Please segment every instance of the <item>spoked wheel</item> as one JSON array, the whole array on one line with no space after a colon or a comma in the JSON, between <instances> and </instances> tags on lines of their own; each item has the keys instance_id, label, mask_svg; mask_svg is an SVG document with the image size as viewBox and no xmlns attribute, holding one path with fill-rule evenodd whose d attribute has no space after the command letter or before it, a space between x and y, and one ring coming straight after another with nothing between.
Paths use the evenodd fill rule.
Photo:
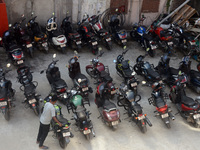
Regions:
<instances>
[{"instance_id":1,"label":"spoked wheel","mask_svg":"<svg viewBox=\"0 0 200 150\"><path fill-rule=\"evenodd\" d=\"M65 149L66 145L67 145L66 142L65 138L61 136L59 139L59 144L61 148Z\"/></svg>"},{"instance_id":2,"label":"spoked wheel","mask_svg":"<svg viewBox=\"0 0 200 150\"><path fill-rule=\"evenodd\" d=\"M5 111L4 117L8 122L10 119L10 112L9 108L6 108Z\"/></svg>"},{"instance_id":3,"label":"spoked wheel","mask_svg":"<svg viewBox=\"0 0 200 150\"><path fill-rule=\"evenodd\" d=\"M87 70L86 68L86 72L93 78L97 78L97 75L94 75L93 69L92 68L88 68Z\"/></svg>"},{"instance_id":4,"label":"spoked wheel","mask_svg":"<svg viewBox=\"0 0 200 150\"><path fill-rule=\"evenodd\" d=\"M85 137L87 140L90 140L90 134L86 134Z\"/></svg>"}]
</instances>

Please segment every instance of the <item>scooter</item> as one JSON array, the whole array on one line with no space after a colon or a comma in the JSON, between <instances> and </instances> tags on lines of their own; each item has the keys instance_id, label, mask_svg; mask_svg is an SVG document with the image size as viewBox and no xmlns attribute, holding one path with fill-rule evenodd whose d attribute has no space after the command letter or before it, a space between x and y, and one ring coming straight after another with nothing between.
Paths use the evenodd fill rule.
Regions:
<instances>
[{"instance_id":1,"label":"scooter","mask_svg":"<svg viewBox=\"0 0 200 150\"><path fill-rule=\"evenodd\" d=\"M48 40L50 43L54 48L59 49L63 52L61 53L65 53L66 51L66 46L67 40L65 36L66 35L64 35L59 31L58 31L57 27L57 23L55 21L56 17L54 16L54 12L52 16L52 17L47 20L46 31L47 31L48 39Z\"/></svg>"},{"instance_id":2,"label":"scooter","mask_svg":"<svg viewBox=\"0 0 200 150\"><path fill-rule=\"evenodd\" d=\"M5 47L6 52L8 55L8 56L12 61L14 65L20 65L24 63L24 55L22 50L20 46L18 46L14 38L13 32L11 28L12 25L10 23L9 28L9 30L5 31L3 34L3 38L0 37L0 43L2 40L3 44L4 49Z\"/></svg>"},{"instance_id":3,"label":"scooter","mask_svg":"<svg viewBox=\"0 0 200 150\"><path fill-rule=\"evenodd\" d=\"M109 32L104 29L103 28L102 24L100 20L100 18L101 14L99 15L94 15L88 18L88 19L90 26L95 34L99 36L97 37L100 37L103 42L108 50L111 50L112 48L112 39L109 33Z\"/></svg>"},{"instance_id":4,"label":"scooter","mask_svg":"<svg viewBox=\"0 0 200 150\"><path fill-rule=\"evenodd\" d=\"M47 36L46 34L42 32L40 27L38 23L34 21L36 20L35 19L38 17L36 16L34 17L33 17L28 21L27 26L29 33L32 37L33 38L36 45L39 49L40 50L44 50L47 54L49 51L49 46L47 40L48 42ZM33 12L31 16L33 16L34 13Z\"/></svg>"},{"instance_id":5,"label":"scooter","mask_svg":"<svg viewBox=\"0 0 200 150\"><path fill-rule=\"evenodd\" d=\"M34 42L28 34L28 32L24 29L23 29L21 24L23 23L26 18L25 19L23 14L22 17L22 19L18 22L14 23L13 27L15 38L19 45L20 44L24 50L25 48L26 50L29 54L31 58L33 58L33 54L34 48L33 46Z\"/></svg>"},{"instance_id":6,"label":"scooter","mask_svg":"<svg viewBox=\"0 0 200 150\"><path fill-rule=\"evenodd\" d=\"M100 115L101 118L103 122L114 130L116 130L120 121L120 113L115 104L110 101L109 98L108 93L108 89L106 83L102 82L104 83L99 84L97 88L97 91L95 97L95 102L99 111Z\"/></svg>"},{"instance_id":7,"label":"scooter","mask_svg":"<svg viewBox=\"0 0 200 150\"><path fill-rule=\"evenodd\" d=\"M129 60L124 60L124 56L127 52L128 50L125 51L123 51L122 54L121 54L117 56L117 60L114 60L114 62L116 65L115 67L117 71L117 74L124 79L124 81L128 86L131 90L134 90L137 94L137 85L140 83L136 80L135 75L136 74L134 70L133 72L133 67L129 65L130 60L129 62Z\"/></svg>"},{"instance_id":8,"label":"scooter","mask_svg":"<svg viewBox=\"0 0 200 150\"><path fill-rule=\"evenodd\" d=\"M88 46L89 46L89 47L94 55L98 54L99 44L99 39L92 31L91 33L91 29L88 22L85 21L87 20L89 16L86 15L87 17L82 19L81 23L80 21L76 24L78 24L78 31L82 36L83 43ZM85 15L83 16L85 17Z\"/></svg>"},{"instance_id":9,"label":"scooter","mask_svg":"<svg viewBox=\"0 0 200 150\"><path fill-rule=\"evenodd\" d=\"M152 86L153 92L152 90L151 97L148 99L150 106L151 104L156 107L156 111L153 112L156 113L156 116L160 116L160 117L163 121L167 127L167 128L171 128L170 121L170 117L173 120L175 120L175 118L173 114L172 113L171 114L172 110L170 110L166 102L166 101L168 98L168 97L167 93L164 93L164 84L161 82L155 82Z\"/></svg>"},{"instance_id":10,"label":"scooter","mask_svg":"<svg viewBox=\"0 0 200 150\"><path fill-rule=\"evenodd\" d=\"M39 73L41 74L44 73L45 70L46 70L46 76L48 80L52 90L51 91L56 94L59 99L57 100L59 100L64 104L68 103L67 102L68 95L67 92L67 88L68 88L66 83L62 78L61 80L60 72L58 67L56 67L56 62L57 64L58 60L54 60L55 57L56 59L56 54L53 55L53 59L52 61L49 65L47 69L43 70Z\"/></svg>"},{"instance_id":11,"label":"scooter","mask_svg":"<svg viewBox=\"0 0 200 150\"><path fill-rule=\"evenodd\" d=\"M200 100L198 96L195 100L194 100L186 95L185 90L184 90L186 86L187 79L185 75L184 74L180 74L177 80L174 85L174 86L171 87L169 96L172 103L176 104L176 106L178 110L182 117L186 119L187 121L188 122L194 125L194 127L199 128L200 128Z\"/></svg>"},{"instance_id":12,"label":"scooter","mask_svg":"<svg viewBox=\"0 0 200 150\"><path fill-rule=\"evenodd\" d=\"M91 114L90 112L86 110L85 105L86 104L83 100L83 98L80 94L80 92L73 89L69 91L69 100L67 106L68 111L69 113L71 109L74 114L73 113L73 118L70 120L74 120L76 121L75 125L77 126L79 131L83 133L83 134L87 140L90 140L91 133L95 138L95 133L94 131L92 122L89 117Z\"/></svg>"},{"instance_id":13,"label":"scooter","mask_svg":"<svg viewBox=\"0 0 200 150\"><path fill-rule=\"evenodd\" d=\"M7 73L11 70L6 70L0 69L0 94L1 92L0 97L0 110L1 110L3 114L5 119L8 121L10 120L10 110L13 105L15 91L12 89L12 85L11 81L6 79L5 77L6 73ZM7 67L10 67L10 64L7 64Z\"/></svg>"},{"instance_id":14,"label":"scooter","mask_svg":"<svg viewBox=\"0 0 200 150\"><path fill-rule=\"evenodd\" d=\"M60 105L54 104L55 112L56 117L58 121L62 124L62 127L59 126L52 118L51 123L51 124L55 137L58 139L60 147L64 149L65 148L66 148L70 141L70 137L71 139L74 135L71 133L70 129L70 125L71 125L70 121L65 118L64 117L61 110L63 108ZM49 100L51 97L50 95L48 96L44 99L44 103L49 102Z\"/></svg>"},{"instance_id":15,"label":"scooter","mask_svg":"<svg viewBox=\"0 0 200 150\"><path fill-rule=\"evenodd\" d=\"M22 66L17 69L18 77L17 76L18 81L23 85L20 86L20 90L25 92L24 93L25 98L23 102L24 103L26 104L26 108L31 108L34 112L36 116L38 116L40 112L39 111L39 105L40 95L39 96L36 92L36 87L38 86L38 82L36 81L32 81L32 71L31 73L29 67L26 66Z\"/></svg>"},{"instance_id":16,"label":"scooter","mask_svg":"<svg viewBox=\"0 0 200 150\"><path fill-rule=\"evenodd\" d=\"M139 21L140 22L133 25L133 29L130 33L131 38L139 43L148 53L151 57L154 57L156 53L155 52L155 51L157 48L158 47L156 41L154 41L153 37L149 34L147 34L147 30L145 26L142 25L143 21L147 18L143 16Z\"/></svg>"},{"instance_id":17,"label":"scooter","mask_svg":"<svg viewBox=\"0 0 200 150\"><path fill-rule=\"evenodd\" d=\"M145 79L149 82L154 82L159 81L161 80L161 76L159 74L154 68L153 64L150 64L150 63L143 60L146 56L147 55L143 56L142 55L138 56L136 60L136 64L134 66L134 71L139 75L141 75L145 77Z\"/></svg>"},{"instance_id":18,"label":"scooter","mask_svg":"<svg viewBox=\"0 0 200 150\"><path fill-rule=\"evenodd\" d=\"M136 93L134 93L131 89L130 90L126 84L122 83L120 86L119 90L120 92L118 96L117 106L118 105L120 107L124 107L124 108L127 112L128 116L132 118L130 119L137 124L140 129L142 133L146 133L147 131L147 129L146 124L147 124L151 127L152 125L149 119L148 119L146 114L144 114L141 106L138 102L141 100L141 96Z\"/></svg>"},{"instance_id":19,"label":"scooter","mask_svg":"<svg viewBox=\"0 0 200 150\"><path fill-rule=\"evenodd\" d=\"M73 80L74 86L77 90L78 91L80 91L80 95L83 96L84 100L88 101L89 105L90 103L88 97L89 96L89 92L92 93L93 91L91 87L89 87L89 80L85 75L81 73L80 66L79 62L78 61L79 56L73 55L75 56L71 58L68 62L69 63L68 68L70 78ZM76 54L78 53L76 52L75 52Z\"/></svg>"},{"instance_id":20,"label":"scooter","mask_svg":"<svg viewBox=\"0 0 200 150\"><path fill-rule=\"evenodd\" d=\"M75 30L74 30L70 21L69 22L69 18L72 16L66 16L66 18L64 18L62 22L61 27L64 31L66 38L67 36L68 43L71 48L76 50L79 51L81 49L82 45L82 38L80 34Z\"/></svg>"}]
</instances>

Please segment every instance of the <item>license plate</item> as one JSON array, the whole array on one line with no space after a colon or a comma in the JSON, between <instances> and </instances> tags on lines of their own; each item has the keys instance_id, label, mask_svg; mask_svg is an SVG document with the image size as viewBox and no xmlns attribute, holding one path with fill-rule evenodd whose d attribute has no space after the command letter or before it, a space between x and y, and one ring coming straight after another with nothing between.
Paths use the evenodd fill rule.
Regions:
<instances>
[{"instance_id":1,"label":"license plate","mask_svg":"<svg viewBox=\"0 0 200 150\"><path fill-rule=\"evenodd\" d=\"M168 45L173 45L173 42L168 42Z\"/></svg>"},{"instance_id":2,"label":"license plate","mask_svg":"<svg viewBox=\"0 0 200 150\"><path fill-rule=\"evenodd\" d=\"M32 47L32 44L29 44L25 46L28 48Z\"/></svg>"},{"instance_id":3,"label":"license plate","mask_svg":"<svg viewBox=\"0 0 200 150\"><path fill-rule=\"evenodd\" d=\"M7 105L7 101L3 101L5 102L0 102L0 106L6 106Z\"/></svg>"},{"instance_id":4,"label":"license plate","mask_svg":"<svg viewBox=\"0 0 200 150\"><path fill-rule=\"evenodd\" d=\"M133 83L131 83L131 87L133 87L137 86L137 82Z\"/></svg>"},{"instance_id":5,"label":"license plate","mask_svg":"<svg viewBox=\"0 0 200 150\"><path fill-rule=\"evenodd\" d=\"M23 62L23 60L19 60L21 61L17 61L17 64L22 64Z\"/></svg>"},{"instance_id":6,"label":"license plate","mask_svg":"<svg viewBox=\"0 0 200 150\"><path fill-rule=\"evenodd\" d=\"M61 48L66 46L66 44L63 44L59 46L61 47Z\"/></svg>"},{"instance_id":7,"label":"license plate","mask_svg":"<svg viewBox=\"0 0 200 150\"><path fill-rule=\"evenodd\" d=\"M64 134L63 132L63 137L66 137L71 135L71 133L69 132L65 132Z\"/></svg>"},{"instance_id":8,"label":"license plate","mask_svg":"<svg viewBox=\"0 0 200 150\"><path fill-rule=\"evenodd\" d=\"M200 118L200 114L197 114L193 115L193 118L196 119Z\"/></svg>"},{"instance_id":9,"label":"license plate","mask_svg":"<svg viewBox=\"0 0 200 150\"><path fill-rule=\"evenodd\" d=\"M141 120L145 118L145 116L143 115L141 116L140 117L139 115L138 120Z\"/></svg>"},{"instance_id":10,"label":"license plate","mask_svg":"<svg viewBox=\"0 0 200 150\"><path fill-rule=\"evenodd\" d=\"M81 44L82 42L81 41L77 41L76 44Z\"/></svg>"},{"instance_id":11,"label":"license plate","mask_svg":"<svg viewBox=\"0 0 200 150\"><path fill-rule=\"evenodd\" d=\"M106 40L107 42L112 40L110 39L112 38L107 38Z\"/></svg>"},{"instance_id":12,"label":"license plate","mask_svg":"<svg viewBox=\"0 0 200 150\"><path fill-rule=\"evenodd\" d=\"M151 49L153 49L153 50L157 48L157 46L155 46L151 45Z\"/></svg>"},{"instance_id":13,"label":"license plate","mask_svg":"<svg viewBox=\"0 0 200 150\"><path fill-rule=\"evenodd\" d=\"M83 92L88 90L88 87L84 87L86 88L82 88L82 90Z\"/></svg>"},{"instance_id":14,"label":"license plate","mask_svg":"<svg viewBox=\"0 0 200 150\"><path fill-rule=\"evenodd\" d=\"M166 114L162 114L161 117L162 118L167 118L169 116L168 113L164 113Z\"/></svg>"},{"instance_id":15,"label":"license plate","mask_svg":"<svg viewBox=\"0 0 200 150\"><path fill-rule=\"evenodd\" d=\"M42 42L42 46L46 47L47 46L47 42L43 43Z\"/></svg>"},{"instance_id":16,"label":"license plate","mask_svg":"<svg viewBox=\"0 0 200 150\"><path fill-rule=\"evenodd\" d=\"M121 41L123 42L121 43L124 43L128 41L125 39Z\"/></svg>"},{"instance_id":17,"label":"license plate","mask_svg":"<svg viewBox=\"0 0 200 150\"><path fill-rule=\"evenodd\" d=\"M111 90L111 95L112 95L116 93L116 90L112 91Z\"/></svg>"},{"instance_id":18,"label":"license plate","mask_svg":"<svg viewBox=\"0 0 200 150\"><path fill-rule=\"evenodd\" d=\"M96 42L92 42L92 44L93 46L98 44L97 41Z\"/></svg>"},{"instance_id":19,"label":"license plate","mask_svg":"<svg viewBox=\"0 0 200 150\"><path fill-rule=\"evenodd\" d=\"M91 133L91 130L89 128L88 130L84 130L83 133L83 134L87 134Z\"/></svg>"},{"instance_id":20,"label":"license plate","mask_svg":"<svg viewBox=\"0 0 200 150\"><path fill-rule=\"evenodd\" d=\"M33 100L29 100L29 104L35 103L36 101L36 99L31 99Z\"/></svg>"},{"instance_id":21,"label":"license plate","mask_svg":"<svg viewBox=\"0 0 200 150\"><path fill-rule=\"evenodd\" d=\"M191 45L195 45L197 43L193 42L190 42Z\"/></svg>"},{"instance_id":22,"label":"license plate","mask_svg":"<svg viewBox=\"0 0 200 150\"><path fill-rule=\"evenodd\" d=\"M118 124L120 122L116 121L114 121L110 123L113 125L113 126Z\"/></svg>"}]
</instances>

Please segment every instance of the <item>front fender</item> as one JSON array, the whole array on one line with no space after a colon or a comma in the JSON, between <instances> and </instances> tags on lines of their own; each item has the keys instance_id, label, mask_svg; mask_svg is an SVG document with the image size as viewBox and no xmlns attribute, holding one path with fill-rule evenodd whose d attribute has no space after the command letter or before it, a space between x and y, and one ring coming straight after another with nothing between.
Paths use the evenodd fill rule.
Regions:
<instances>
[{"instance_id":1,"label":"front fender","mask_svg":"<svg viewBox=\"0 0 200 150\"><path fill-rule=\"evenodd\" d=\"M86 67L86 71L88 69L93 69L93 66L91 65L87 65Z\"/></svg>"}]
</instances>

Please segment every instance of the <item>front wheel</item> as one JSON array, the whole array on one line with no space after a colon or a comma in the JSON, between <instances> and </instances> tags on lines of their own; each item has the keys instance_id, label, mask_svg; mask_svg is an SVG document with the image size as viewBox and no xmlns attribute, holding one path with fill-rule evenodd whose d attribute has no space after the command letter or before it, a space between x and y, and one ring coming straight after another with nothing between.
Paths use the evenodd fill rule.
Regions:
<instances>
[{"instance_id":1,"label":"front wheel","mask_svg":"<svg viewBox=\"0 0 200 150\"><path fill-rule=\"evenodd\" d=\"M62 135L59 139L59 144L61 148L65 149L65 148L67 144L65 139Z\"/></svg>"},{"instance_id":2,"label":"front wheel","mask_svg":"<svg viewBox=\"0 0 200 150\"><path fill-rule=\"evenodd\" d=\"M30 57L33 58L34 54L33 56L33 48L32 47L28 49Z\"/></svg>"},{"instance_id":3,"label":"front wheel","mask_svg":"<svg viewBox=\"0 0 200 150\"><path fill-rule=\"evenodd\" d=\"M10 112L9 108L6 108L5 111L4 117L8 122L10 119Z\"/></svg>"},{"instance_id":4,"label":"front wheel","mask_svg":"<svg viewBox=\"0 0 200 150\"><path fill-rule=\"evenodd\" d=\"M61 50L64 55L66 52L66 47L62 47Z\"/></svg>"}]
</instances>

